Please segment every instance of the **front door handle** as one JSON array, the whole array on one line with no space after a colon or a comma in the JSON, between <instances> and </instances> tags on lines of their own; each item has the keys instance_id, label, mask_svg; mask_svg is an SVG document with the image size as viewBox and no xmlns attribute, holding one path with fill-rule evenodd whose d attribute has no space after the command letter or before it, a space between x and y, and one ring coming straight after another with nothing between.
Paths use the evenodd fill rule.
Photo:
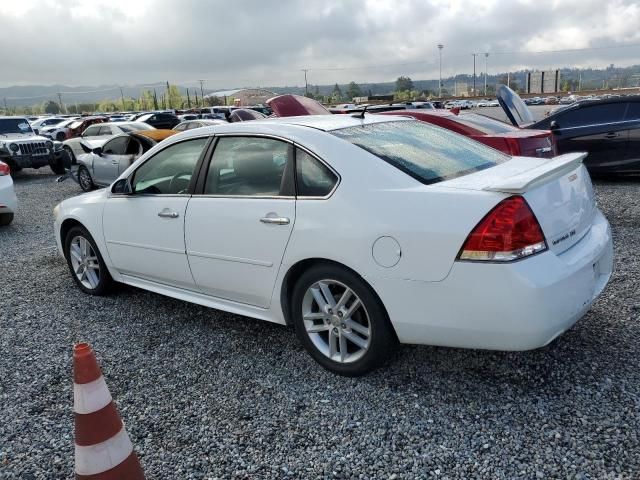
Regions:
<instances>
[{"instance_id":1,"label":"front door handle","mask_svg":"<svg viewBox=\"0 0 640 480\"><path fill-rule=\"evenodd\" d=\"M266 214L268 215L260 219L260 222L267 224L286 225L290 223L290 219L285 217L279 217L275 215L272 216L272 214Z\"/></svg>"},{"instance_id":2,"label":"front door handle","mask_svg":"<svg viewBox=\"0 0 640 480\"><path fill-rule=\"evenodd\" d=\"M169 218L174 219L179 217L179 213L172 211L168 209L163 209L162 211L158 212L158 216L162 218Z\"/></svg>"},{"instance_id":3,"label":"front door handle","mask_svg":"<svg viewBox=\"0 0 640 480\"><path fill-rule=\"evenodd\" d=\"M619 137L621 135L617 132L609 132L605 134L604 137L608 139L615 138Z\"/></svg>"}]
</instances>

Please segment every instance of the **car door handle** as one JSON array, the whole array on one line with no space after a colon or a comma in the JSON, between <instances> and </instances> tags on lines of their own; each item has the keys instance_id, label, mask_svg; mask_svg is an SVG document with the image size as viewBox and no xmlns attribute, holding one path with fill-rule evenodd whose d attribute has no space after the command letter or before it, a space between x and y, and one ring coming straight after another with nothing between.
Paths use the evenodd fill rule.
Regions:
<instances>
[{"instance_id":1,"label":"car door handle","mask_svg":"<svg viewBox=\"0 0 640 480\"><path fill-rule=\"evenodd\" d=\"M286 225L290 223L290 219L285 217L267 216L260 219L260 222L267 224L269 224Z\"/></svg>"},{"instance_id":2,"label":"car door handle","mask_svg":"<svg viewBox=\"0 0 640 480\"><path fill-rule=\"evenodd\" d=\"M619 137L621 135L617 132L609 132L605 134L604 137L608 139Z\"/></svg>"},{"instance_id":3,"label":"car door handle","mask_svg":"<svg viewBox=\"0 0 640 480\"><path fill-rule=\"evenodd\" d=\"M169 218L174 219L179 217L179 213L165 209L161 211L157 213L157 215L162 218Z\"/></svg>"}]
</instances>

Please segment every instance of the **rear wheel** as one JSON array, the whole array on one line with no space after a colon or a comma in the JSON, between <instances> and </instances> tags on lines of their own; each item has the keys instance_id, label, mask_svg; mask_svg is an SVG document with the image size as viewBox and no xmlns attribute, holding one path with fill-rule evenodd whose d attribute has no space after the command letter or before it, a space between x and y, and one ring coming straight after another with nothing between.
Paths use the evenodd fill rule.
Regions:
<instances>
[{"instance_id":1,"label":"rear wheel","mask_svg":"<svg viewBox=\"0 0 640 480\"><path fill-rule=\"evenodd\" d=\"M94 189L95 185L88 170L85 166L80 166L78 169L78 180L79 184L83 191L88 192Z\"/></svg>"},{"instance_id":2,"label":"rear wheel","mask_svg":"<svg viewBox=\"0 0 640 480\"><path fill-rule=\"evenodd\" d=\"M298 338L313 358L325 368L337 374L348 376L357 376L365 374L378 366L386 360L398 342L383 305L369 286L358 276L345 268L328 264L314 266L304 273L296 283L291 300L293 321Z\"/></svg>"},{"instance_id":3,"label":"rear wheel","mask_svg":"<svg viewBox=\"0 0 640 480\"><path fill-rule=\"evenodd\" d=\"M93 239L89 233L84 227L77 226L70 229L66 237L64 245L64 251L71 274L79 288L85 293L98 296L105 295L111 288L113 284L113 280Z\"/></svg>"}]
</instances>

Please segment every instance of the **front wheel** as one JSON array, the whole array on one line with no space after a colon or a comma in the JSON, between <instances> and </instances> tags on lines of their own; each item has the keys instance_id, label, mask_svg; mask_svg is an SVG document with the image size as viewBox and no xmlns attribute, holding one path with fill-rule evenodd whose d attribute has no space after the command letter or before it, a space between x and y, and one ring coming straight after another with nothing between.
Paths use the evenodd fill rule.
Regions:
<instances>
[{"instance_id":1,"label":"front wheel","mask_svg":"<svg viewBox=\"0 0 640 480\"><path fill-rule=\"evenodd\" d=\"M70 146L65 145L63 148L67 153L69 156L73 165L77 164L77 160L73 151Z\"/></svg>"},{"instance_id":2,"label":"front wheel","mask_svg":"<svg viewBox=\"0 0 640 480\"><path fill-rule=\"evenodd\" d=\"M85 293L98 296L105 295L111 288L113 284L113 280L95 243L92 237L84 227L77 226L70 229L65 239L64 246L64 252L70 270L74 280L80 289Z\"/></svg>"},{"instance_id":3,"label":"front wheel","mask_svg":"<svg viewBox=\"0 0 640 480\"><path fill-rule=\"evenodd\" d=\"M88 170L85 166L80 166L77 173L78 177L78 182L83 191L87 192L92 191L95 187L94 183Z\"/></svg>"},{"instance_id":4,"label":"front wheel","mask_svg":"<svg viewBox=\"0 0 640 480\"><path fill-rule=\"evenodd\" d=\"M13 221L14 217L14 213L3 213L5 214L0 214L0 226L6 226L10 224Z\"/></svg>"},{"instance_id":5,"label":"front wheel","mask_svg":"<svg viewBox=\"0 0 640 480\"><path fill-rule=\"evenodd\" d=\"M359 376L371 371L386 360L397 343L396 337L384 308L380 301L370 287L356 274L344 268L328 264L313 267L305 272L296 283L291 300L293 320L297 336L310 355L325 368L337 374L348 376Z\"/></svg>"}]
</instances>

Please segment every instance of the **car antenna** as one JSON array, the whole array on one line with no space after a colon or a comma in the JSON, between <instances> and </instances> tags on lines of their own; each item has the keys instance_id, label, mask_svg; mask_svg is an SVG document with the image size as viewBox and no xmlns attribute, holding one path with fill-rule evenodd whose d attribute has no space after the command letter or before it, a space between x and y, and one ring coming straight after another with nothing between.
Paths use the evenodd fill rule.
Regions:
<instances>
[{"instance_id":1,"label":"car antenna","mask_svg":"<svg viewBox=\"0 0 640 480\"><path fill-rule=\"evenodd\" d=\"M351 116L354 118L357 118L364 119L365 114L369 105L365 105L362 111Z\"/></svg>"}]
</instances>

